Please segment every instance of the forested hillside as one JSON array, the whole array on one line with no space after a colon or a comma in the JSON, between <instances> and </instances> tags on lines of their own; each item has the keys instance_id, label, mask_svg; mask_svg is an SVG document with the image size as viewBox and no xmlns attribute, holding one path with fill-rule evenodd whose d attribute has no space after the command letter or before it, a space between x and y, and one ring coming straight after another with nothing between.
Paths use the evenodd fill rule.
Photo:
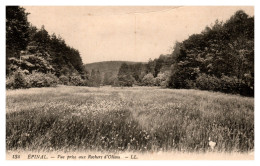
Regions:
<instances>
[{"instance_id":1,"label":"forested hillside","mask_svg":"<svg viewBox=\"0 0 260 166\"><path fill-rule=\"evenodd\" d=\"M221 22L216 20L215 24L210 27L206 27L200 34L193 34L187 39L181 42L176 42L173 51L170 55L162 55L157 59L149 61L142 73L146 73L145 77L140 74L138 80L143 80L139 83L143 85L160 85L166 87L180 89L180 88L191 89L197 89L217 91L239 94L250 96L254 96L254 17L249 17L244 11L237 11L230 19L225 22ZM123 74L125 79L121 79L121 85L126 84L123 82L134 82L130 76L135 77L131 73L131 69L127 70L120 70L124 72L118 74L118 79L122 78ZM126 65L120 67L123 68L127 68ZM128 87L130 85L126 83Z\"/></svg>"},{"instance_id":2,"label":"forested hillside","mask_svg":"<svg viewBox=\"0 0 260 166\"><path fill-rule=\"evenodd\" d=\"M129 64L135 64L140 62L121 61L105 61L103 62L98 62L86 64L84 66L85 70L89 73L90 77L91 75L93 76L96 72L97 76L100 75L101 83L104 85L113 85L114 83L114 81L117 77L119 70L120 66L124 63Z\"/></svg>"}]
</instances>

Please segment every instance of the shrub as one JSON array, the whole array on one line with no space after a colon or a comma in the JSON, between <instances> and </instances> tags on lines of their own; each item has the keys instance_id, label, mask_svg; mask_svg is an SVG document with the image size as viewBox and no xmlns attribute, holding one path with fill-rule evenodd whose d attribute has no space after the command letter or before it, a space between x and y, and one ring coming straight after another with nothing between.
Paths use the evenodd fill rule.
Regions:
<instances>
[{"instance_id":1,"label":"shrub","mask_svg":"<svg viewBox=\"0 0 260 166\"><path fill-rule=\"evenodd\" d=\"M118 83L117 84L121 86L127 86L128 87L133 86L133 85L135 81L135 79L131 76L133 75L128 74L126 75L122 75L118 77Z\"/></svg>"},{"instance_id":2,"label":"shrub","mask_svg":"<svg viewBox=\"0 0 260 166\"><path fill-rule=\"evenodd\" d=\"M142 80L143 84L143 85L148 86L153 86L155 84L155 80L153 75L150 73L148 73L148 74L144 76Z\"/></svg>"},{"instance_id":3,"label":"shrub","mask_svg":"<svg viewBox=\"0 0 260 166\"><path fill-rule=\"evenodd\" d=\"M160 86L161 83L167 79L167 77L165 73L159 73L155 79L154 77L154 85L156 86Z\"/></svg>"},{"instance_id":4,"label":"shrub","mask_svg":"<svg viewBox=\"0 0 260 166\"><path fill-rule=\"evenodd\" d=\"M14 89L14 77L7 77L6 80L6 88L9 89Z\"/></svg>"},{"instance_id":5,"label":"shrub","mask_svg":"<svg viewBox=\"0 0 260 166\"><path fill-rule=\"evenodd\" d=\"M28 84L25 78L25 75L23 71L21 70L16 71L13 75L12 75L9 77L7 77L6 82L6 88L9 89L14 89L27 88Z\"/></svg>"},{"instance_id":6,"label":"shrub","mask_svg":"<svg viewBox=\"0 0 260 166\"><path fill-rule=\"evenodd\" d=\"M85 85L84 80L81 80L83 79L79 76L75 75L74 76L70 76L70 85L81 86Z\"/></svg>"},{"instance_id":7,"label":"shrub","mask_svg":"<svg viewBox=\"0 0 260 166\"><path fill-rule=\"evenodd\" d=\"M160 85L162 81L159 77L155 77L157 78L154 78L154 85L156 86L160 86Z\"/></svg>"},{"instance_id":8,"label":"shrub","mask_svg":"<svg viewBox=\"0 0 260 166\"><path fill-rule=\"evenodd\" d=\"M62 84L67 85L69 84L69 78L67 76L63 75L62 74L59 78L59 80Z\"/></svg>"},{"instance_id":9,"label":"shrub","mask_svg":"<svg viewBox=\"0 0 260 166\"><path fill-rule=\"evenodd\" d=\"M26 76L26 79L28 83L29 87L45 87L56 86L58 82L58 78L54 75L49 73L47 74L42 73L38 72L33 72L33 73Z\"/></svg>"},{"instance_id":10,"label":"shrub","mask_svg":"<svg viewBox=\"0 0 260 166\"><path fill-rule=\"evenodd\" d=\"M196 87L202 90L208 90L217 91L221 90L221 79L218 78L214 76L210 76L205 74L201 74L196 80Z\"/></svg>"},{"instance_id":11,"label":"shrub","mask_svg":"<svg viewBox=\"0 0 260 166\"><path fill-rule=\"evenodd\" d=\"M186 89L191 89L196 87L196 84L194 80L185 79L184 81L185 83L186 88L185 86Z\"/></svg>"},{"instance_id":12,"label":"shrub","mask_svg":"<svg viewBox=\"0 0 260 166\"><path fill-rule=\"evenodd\" d=\"M221 79L221 91L227 93L239 93L240 89L240 85L244 84L242 83L244 82L240 82L237 78L238 77L234 77L222 76Z\"/></svg>"},{"instance_id":13,"label":"shrub","mask_svg":"<svg viewBox=\"0 0 260 166\"><path fill-rule=\"evenodd\" d=\"M224 75L220 77L222 78L218 78L214 76L210 76L205 74L201 74L196 80L196 86L198 89L205 90L218 91L226 93L240 94L242 95L253 96L254 94L254 93L253 89L249 86L242 80L234 76L232 77L226 76Z\"/></svg>"},{"instance_id":14,"label":"shrub","mask_svg":"<svg viewBox=\"0 0 260 166\"><path fill-rule=\"evenodd\" d=\"M42 73L34 72L32 74L28 75L27 75L26 79L29 84L29 87L44 87L44 74Z\"/></svg>"},{"instance_id":15,"label":"shrub","mask_svg":"<svg viewBox=\"0 0 260 166\"><path fill-rule=\"evenodd\" d=\"M58 84L59 80L54 74L48 73L44 75L46 76L45 77L47 85L48 86L56 86Z\"/></svg>"},{"instance_id":16,"label":"shrub","mask_svg":"<svg viewBox=\"0 0 260 166\"><path fill-rule=\"evenodd\" d=\"M168 80L164 80L166 81L162 81L160 84L161 87L163 88L167 88L168 86Z\"/></svg>"}]
</instances>

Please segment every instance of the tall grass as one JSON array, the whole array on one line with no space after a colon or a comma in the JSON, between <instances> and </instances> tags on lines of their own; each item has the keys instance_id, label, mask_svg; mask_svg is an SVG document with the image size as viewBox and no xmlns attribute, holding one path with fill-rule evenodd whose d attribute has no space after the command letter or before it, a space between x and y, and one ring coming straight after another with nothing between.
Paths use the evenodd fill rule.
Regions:
<instances>
[{"instance_id":1,"label":"tall grass","mask_svg":"<svg viewBox=\"0 0 260 166\"><path fill-rule=\"evenodd\" d=\"M209 136L212 141L216 142L216 146L213 151L224 152L247 152L254 149L254 99L235 95L229 95L204 91L192 90L176 90L166 89L137 87L129 88L114 88L106 87L98 88L61 86L63 87L7 91L6 136L6 144L7 150L14 150L18 149L31 150L56 151L58 150L67 151L90 150L119 152L117 151L174 151L199 152L212 151L209 146Z\"/></svg>"}]
</instances>

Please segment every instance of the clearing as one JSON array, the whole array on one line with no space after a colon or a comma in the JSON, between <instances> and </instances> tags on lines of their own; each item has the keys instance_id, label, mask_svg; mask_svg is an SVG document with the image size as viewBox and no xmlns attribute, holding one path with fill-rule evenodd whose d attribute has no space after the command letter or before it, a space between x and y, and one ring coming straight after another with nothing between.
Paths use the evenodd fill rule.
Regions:
<instances>
[{"instance_id":1,"label":"clearing","mask_svg":"<svg viewBox=\"0 0 260 166\"><path fill-rule=\"evenodd\" d=\"M172 89L163 89L155 87L132 87L128 88L114 87L101 87L99 88L89 87L59 86L54 88L37 88L14 90L7 90L6 95L6 146L7 152L20 151L34 151L53 152L58 151L66 153L71 152L78 152L91 151L100 152L123 153L133 152L142 154L148 152L173 153L180 154L179 152L196 154L201 153L231 153L248 154L254 152L254 98L245 97L220 93L196 90ZM217 144L213 147L208 146L210 141ZM253 155L248 158L252 159Z\"/></svg>"}]
</instances>

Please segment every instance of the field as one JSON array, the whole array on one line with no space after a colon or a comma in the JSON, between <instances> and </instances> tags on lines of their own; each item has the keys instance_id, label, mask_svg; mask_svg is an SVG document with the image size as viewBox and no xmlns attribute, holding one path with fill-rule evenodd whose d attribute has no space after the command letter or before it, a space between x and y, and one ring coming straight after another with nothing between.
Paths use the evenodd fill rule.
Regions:
<instances>
[{"instance_id":1,"label":"field","mask_svg":"<svg viewBox=\"0 0 260 166\"><path fill-rule=\"evenodd\" d=\"M114 152L135 152L139 153L148 152L172 152L176 153L180 152L195 153L213 152L228 153L248 153L254 151L254 98L242 97L242 96L196 90L185 90L163 89L152 87L133 87L129 88L111 87L101 87L99 88L87 87L59 86L55 88L38 88L15 90L7 90L6 95L6 149L8 152L18 150L51 152L60 151L65 153L79 151ZM210 146L210 142L216 143L216 146Z\"/></svg>"}]
</instances>

